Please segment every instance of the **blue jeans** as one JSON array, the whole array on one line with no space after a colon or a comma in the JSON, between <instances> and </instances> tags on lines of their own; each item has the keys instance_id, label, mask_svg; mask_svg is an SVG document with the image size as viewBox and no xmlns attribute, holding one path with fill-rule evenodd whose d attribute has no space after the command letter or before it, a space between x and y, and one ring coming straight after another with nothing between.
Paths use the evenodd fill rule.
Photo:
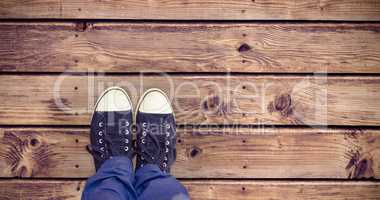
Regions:
<instances>
[{"instance_id":1,"label":"blue jeans","mask_svg":"<svg viewBox=\"0 0 380 200\"><path fill-rule=\"evenodd\" d=\"M146 165L140 168L134 174L131 160L127 157L113 157L104 162L96 174L88 179L82 195L82 200L189 200L188 192L183 185L172 176L161 171L157 165Z\"/></svg>"}]
</instances>

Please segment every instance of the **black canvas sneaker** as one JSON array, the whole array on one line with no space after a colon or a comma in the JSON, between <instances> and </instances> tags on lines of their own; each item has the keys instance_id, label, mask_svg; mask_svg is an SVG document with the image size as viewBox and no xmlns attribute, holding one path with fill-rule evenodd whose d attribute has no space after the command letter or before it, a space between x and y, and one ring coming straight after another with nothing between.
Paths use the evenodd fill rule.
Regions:
<instances>
[{"instance_id":1,"label":"black canvas sneaker","mask_svg":"<svg viewBox=\"0 0 380 200\"><path fill-rule=\"evenodd\" d=\"M98 170L105 160L113 156L126 156L132 159L133 157L132 142L132 134L131 130L132 122L132 103L127 93L121 87L111 87L106 90L99 98L96 104L91 122L90 139L91 143L88 147L88 149L93 156L96 170Z\"/></svg>"},{"instance_id":2,"label":"black canvas sneaker","mask_svg":"<svg viewBox=\"0 0 380 200\"><path fill-rule=\"evenodd\" d=\"M137 143L137 158L136 167L137 169L147 164L153 164L158 165L163 172L170 173L170 168L176 159L176 127L174 114L169 99L164 92L158 89L150 89L143 94L144 95L140 98L136 111Z\"/></svg>"}]
</instances>

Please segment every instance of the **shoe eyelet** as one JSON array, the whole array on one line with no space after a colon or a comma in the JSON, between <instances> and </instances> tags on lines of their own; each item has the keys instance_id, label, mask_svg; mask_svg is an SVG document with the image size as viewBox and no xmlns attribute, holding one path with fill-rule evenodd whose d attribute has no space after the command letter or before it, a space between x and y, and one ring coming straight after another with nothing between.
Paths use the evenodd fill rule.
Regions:
<instances>
[{"instance_id":1,"label":"shoe eyelet","mask_svg":"<svg viewBox=\"0 0 380 200\"><path fill-rule=\"evenodd\" d=\"M168 165L164 162L162 165L165 169L167 166Z\"/></svg>"},{"instance_id":2,"label":"shoe eyelet","mask_svg":"<svg viewBox=\"0 0 380 200\"><path fill-rule=\"evenodd\" d=\"M166 124L166 129L170 129L170 124Z\"/></svg>"},{"instance_id":3,"label":"shoe eyelet","mask_svg":"<svg viewBox=\"0 0 380 200\"><path fill-rule=\"evenodd\" d=\"M168 160L167 156L165 156L164 159L166 162Z\"/></svg>"},{"instance_id":4,"label":"shoe eyelet","mask_svg":"<svg viewBox=\"0 0 380 200\"><path fill-rule=\"evenodd\" d=\"M98 134L99 136L103 136L103 132L101 131L99 131Z\"/></svg>"},{"instance_id":5,"label":"shoe eyelet","mask_svg":"<svg viewBox=\"0 0 380 200\"><path fill-rule=\"evenodd\" d=\"M147 134L144 130L142 133L142 134L144 138Z\"/></svg>"},{"instance_id":6,"label":"shoe eyelet","mask_svg":"<svg viewBox=\"0 0 380 200\"><path fill-rule=\"evenodd\" d=\"M103 139L100 138L98 141L100 145L101 144L103 143Z\"/></svg>"},{"instance_id":7,"label":"shoe eyelet","mask_svg":"<svg viewBox=\"0 0 380 200\"><path fill-rule=\"evenodd\" d=\"M167 148L165 148L165 153L168 153L169 151L169 149Z\"/></svg>"},{"instance_id":8,"label":"shoe eyelet","mask_svg":"<svg viewBox=\"0 0 380 200\"><path fill-rule=\"evenodd\" d=\"M144 160L145 159L142 155L141 158L141 160Z\"/></svg>"},{"instance_id":9,"label":"shoe eyelet","mask_svg":"<svg viewBox=\"0 0 380 200\"><path fill-rule=\"evenodd\" d=\"M124 131L125 135L129 135L129 130L125 129L125 133Z\"/></svg>"},{"instance_id":10,"label":"shoe eyelet","mask_svg":"<svg viewBox=\"0 0 380 200\"><path fill-rule=\"evenodd\" d=\"M147 123L145 122L143 122L142 125L144 127L146 127Z\"/></svg>"},{"instance_id":11,"label":"shoe eyelet","mask_svg":"<svg viewBox=\"0 0 380 200\"><path fill-rule=\"evenodd\" d=\"M125 139L125 143L129 143L129 139Z\"/></svg>"},{"instance_id":12,"label":"shoe eyelet","mask_svg":"<svg viewBox=\"0 0 380 200\"><path fill-rule=\"evenodd\" d=\"M165 144L167 147L170 143L167 139L167 141L166 140Z\"/></svg>"},{"instance_id":13,"label":"shoe eyelet","mask_svg":"<svg viewBox=\"0 0 380 200\"><path fill-rule=\"evenodd\" d=\"M125 123L125 126L129 126L129 122L127 120Z\"/></svg>"},{"instance_id":14,"label":"shoe eyelet","mask_svg":"<svg viewBox=\"0 0 380 200\"><path fill-rule=\"evenodd\" d=\"M142 145L143 144L145 144L145 139L143 137L141 140Z\"/></svg>"},{"instance_id":15,"label":"shoe eyelet","mask_svg":"<svg viewBox=\"0 0 380 200\"><path fill-rule=\"evenodd\" d=\"M105 148L103 147L101 147L100 150L104 152Z\"/></svg>"},{"instance_id":16,"label":"shoe eyelet","mask_svg":"<svg viewBox=\"0 0 380 200\"><path fill-rule=\"evenodd\" d=\"M166 137L170 137L170 133L168 132L166 132Z\"/></svg>"},{"instance_id":17,"label":"shoe eyelet","mask_svg":"<svg viewBox=\"0 0 380 200\"><path fill-rule=\"evenodd\" d=\"M101 154L101 158L104 158L105 157L104 154Z\"/></svg>"},{"instance_id":18,"label":"shoe eyelet","mask_svg":"<svg viewBox=\"0 0 380 200\"><path fill-rule=\"evenodd\" d=\"M103 127L104 123L103 125L103 122L99 122L98 125L99 127Z\"/></svg>"},{"instance_id":19,"label":"shoe eyelet","mask_svg":"<svg viewBox=\"0 0 380 200\"><path fill-rule=\"evenodd\" d=\"M129 147L127 146L125 146L124 150L127 151L129 150Z\"/></svg>"}]
</instances>

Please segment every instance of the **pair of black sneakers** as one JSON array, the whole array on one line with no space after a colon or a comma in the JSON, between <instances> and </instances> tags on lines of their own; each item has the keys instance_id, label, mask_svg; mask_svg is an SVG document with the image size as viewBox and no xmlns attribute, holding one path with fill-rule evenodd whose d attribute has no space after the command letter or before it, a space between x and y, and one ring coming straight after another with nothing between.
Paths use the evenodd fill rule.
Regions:
<instances>
[{"instance_id":1,"label":"pair of black sneakers","mask_svg":"<svg viewBox=\"0 0 380 200\"><path fill-rule=\"evenodd\" d=\"M91 131L90 139L91 143L87 148L93 156L96 170L108 159L114 156L126 156L132 160L137 154L136 169L148 164L153 164L158 165L163 172L170 173L170 168L176 159L176 128L174 115L169 99L164 92L158 89L150 89L144 93L140 99L134 117L132 103L126 91L119 87L110 87L99 98L95 107L91 122ZM133 133L136 133L135 141ZM133 122L135 117L135 126Z\"/></svg>"}]
</instances>

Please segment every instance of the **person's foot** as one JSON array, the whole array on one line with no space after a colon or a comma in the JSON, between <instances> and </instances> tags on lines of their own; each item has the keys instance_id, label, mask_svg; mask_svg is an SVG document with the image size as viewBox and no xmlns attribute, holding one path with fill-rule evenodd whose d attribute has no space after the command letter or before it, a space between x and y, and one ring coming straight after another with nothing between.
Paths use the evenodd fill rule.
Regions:
<instances>
[{"instance_id":1,"label":"person's foot","mask_svg":"<svg viewBox=\"0 0 380 200\"><path fill-rule=\"evenodd\" d=\"M91 122L90 139L91 143L88 147L88 149L93 156L96 170L102 165L104 161L113 156L126 156L132 159L133 157L132 142L132 134L131 130L132 122L132 103L127 93L121 87L111 87L106 90L99 98L95 106L95 107Z\"/></svg>"},{"instance_id":2,"label":"person's foot","mask_svg":"<svg viewBox=\"0 0 380 200\"><path fill-rule=\"evenodd\" d=\"M136 167L137 169L147 164L154 164L159 166L162 171L170 173L170 168L176 159L176 126L172 107L168 98L163 91L156 89L150 89L144 93L144 95L140 98L136 113L137 137L137 160Z\"/></svg>"}]
</instances>

